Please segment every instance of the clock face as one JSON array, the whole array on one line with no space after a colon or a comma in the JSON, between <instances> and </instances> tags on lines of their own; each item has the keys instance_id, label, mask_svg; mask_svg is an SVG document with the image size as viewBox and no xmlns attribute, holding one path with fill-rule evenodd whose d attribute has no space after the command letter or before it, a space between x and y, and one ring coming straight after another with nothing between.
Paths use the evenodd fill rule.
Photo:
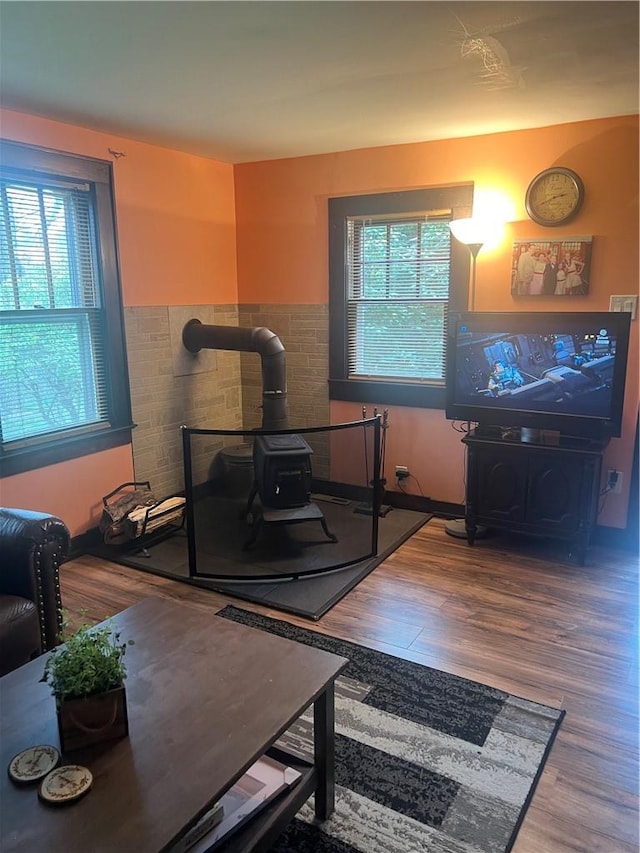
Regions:
<instances>
[{"instance_id":1,"label":"clock face","mask_svg":"<svg viewBox=\"0 0 640 853\"><path fill-rule=\"evenodd\" d=\"M570 220L578 211L582 204L584 196L584 188L581 180L577 174L568 169L558 167L546 170L534 178L527 190L525 201L527 212L531 219L539 224L549 226L561 225Z\"/></svg>"}]
</instances>

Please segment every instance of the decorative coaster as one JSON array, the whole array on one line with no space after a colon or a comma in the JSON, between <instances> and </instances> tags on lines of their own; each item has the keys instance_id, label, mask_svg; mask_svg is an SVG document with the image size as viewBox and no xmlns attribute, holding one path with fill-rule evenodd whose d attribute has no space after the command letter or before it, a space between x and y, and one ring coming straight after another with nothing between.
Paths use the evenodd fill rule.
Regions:
<instances>
[{"instance_id":1,"label":"decorative coaster","mask_svg":"<svg viewBox=\"0 0 640 853\"><path fill-rule=\"evenodd\" d=\"M89 791L93 777L88 768L77 765L63 765L51 771L43 780L39 790L39 795L45 802L53 804L65 804L77 800Z\"/></svg>"},{"instance_id":2,"label":"decorative coaster","mask_svg":"<svg viewBox=\"0 0 640 853\"><path fill-rule=\"evenodd\" d=\"M8 773L13 782L20 784L26 784L38 781L44 777L59 764L61 757L59 751L53 746L44 744L27 748L12 758L8 766Z\"/></svg>"}]
</instances>

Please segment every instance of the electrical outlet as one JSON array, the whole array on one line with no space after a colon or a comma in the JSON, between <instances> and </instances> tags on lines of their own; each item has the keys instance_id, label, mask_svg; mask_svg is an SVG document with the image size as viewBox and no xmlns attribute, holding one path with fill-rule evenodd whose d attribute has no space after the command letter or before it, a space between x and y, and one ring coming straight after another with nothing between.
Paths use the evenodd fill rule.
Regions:
<instances>
[{"instance_id":1,"label":"electrical outlet","mask_svg":"<svg viewBox=\"0 0 640 853\"><path fill-rule=\"evenodd\" d=\"M612 468L607 471L607 485L609 493L616 494L620 494L621 492L623 475L622 472Z\"/></svg>"},{"instance_id":2,"label":"electrical outlet","mask_svg":"<svg viewBox=\"0 0 640 853\"><path fill-rule=\"evenodd\" d=\"M395 473L396 481L400 482L401 481L408 478L410 474L408 467L400 465L395 465Z\"/></svg>"}]
</instances>

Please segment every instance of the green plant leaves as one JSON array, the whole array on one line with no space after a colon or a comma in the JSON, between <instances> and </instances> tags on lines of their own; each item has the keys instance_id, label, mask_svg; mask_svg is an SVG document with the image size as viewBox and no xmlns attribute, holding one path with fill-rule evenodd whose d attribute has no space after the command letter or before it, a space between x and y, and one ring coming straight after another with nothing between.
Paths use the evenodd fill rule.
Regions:
<instances>
[{"instance_id":1,"label":"green plant leaves","mask_svg":"<svg viewBox=\"0 0 640 853\"><path fill-rule=\"evenodd\" d=\"M45 665L42 681L49 684L58 704L66 699L75 698L82 698L109 690L121 685L126 675L126 667L124 661L126 649L133 641L126 643L120 641L120 635L109 624L96 628L82 627L69 637L64 644L52 652Z\"/></svg>"}]
</instances>

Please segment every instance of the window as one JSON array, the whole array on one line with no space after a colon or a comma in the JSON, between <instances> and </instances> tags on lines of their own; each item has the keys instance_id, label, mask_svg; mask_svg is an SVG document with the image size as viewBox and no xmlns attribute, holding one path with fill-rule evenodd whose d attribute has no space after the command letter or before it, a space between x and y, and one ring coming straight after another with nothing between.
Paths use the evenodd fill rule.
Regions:
<instances>
[{"instance_id":1,"label":"window","mask_svg":"<svg viewBox=\"0 0 640 853\"><path fill-rule=\"evenodd\" d=\"M473 187L467 186L335 199L329 200L330 241L330 392L333 399L444 408L445 342L449 307L465 306L469 266L469 251L452 240L448 223L455 218L470 215Z\"/></svg>"},{"instance_id":2,"label":"window","mask_svg":"<svg viewBox=\"0 0 640 853\"><path fill-rule=\"evenodd\" d=\"M1 141L0 202L0 408L1 461L3 475L12 474L115 446L130 441L131 417L116 250L110 164Z\"/></svg>"}]
</instances>

